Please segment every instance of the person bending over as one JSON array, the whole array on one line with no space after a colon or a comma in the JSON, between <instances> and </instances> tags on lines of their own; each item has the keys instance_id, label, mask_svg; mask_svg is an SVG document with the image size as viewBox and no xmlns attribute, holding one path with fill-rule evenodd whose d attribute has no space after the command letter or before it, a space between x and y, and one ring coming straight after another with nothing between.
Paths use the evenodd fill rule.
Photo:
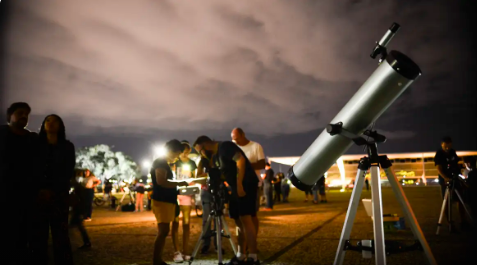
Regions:
<instances>
[{"instance_id":1,"label":"person bending over","mask_svg":"<svg viewBox=\"0 0 477 265\"><path fill-rule=\"evenodd\" d=\"M193 145L197 152L202 156L212 161L211 166L219 169L223 175L230 188L231 192L229 207L229 216L234 219L238 229L238 239L239 243L237 255L227 264L232 265L244 264L253 265L260 265L257 255L257 237L256 230L253 219L256 215L257 210L256 203L258 184L257 176L252 165L247 158L244 153L237 145L230 141L220 142L212 141L208 136L200 136ZM249 252L248 257L243 254L246 239Z\"/></svg>"}]
</instances>

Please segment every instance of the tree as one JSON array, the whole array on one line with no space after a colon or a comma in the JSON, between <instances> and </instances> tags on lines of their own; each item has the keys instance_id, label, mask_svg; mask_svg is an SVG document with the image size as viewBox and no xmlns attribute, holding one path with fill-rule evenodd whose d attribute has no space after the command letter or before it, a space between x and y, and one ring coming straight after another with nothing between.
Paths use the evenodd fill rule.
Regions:
<instances>
[{"instance_id":1,"label":"tree","mask_svg":"<svg viewBox=\"0 0 477 265\"><path fill-rule=\"evenodd\" d=\"M133 161L131 157L127 156L121 152L113 152L110 147L106 145L98 145L91 147L86 147L76 150L76 167L88 169L93 172L95 176L99 177L102 181L113 177L117 179L128 180L137 177L138 173L138 165Z\"/></svg>"}]
</instances>

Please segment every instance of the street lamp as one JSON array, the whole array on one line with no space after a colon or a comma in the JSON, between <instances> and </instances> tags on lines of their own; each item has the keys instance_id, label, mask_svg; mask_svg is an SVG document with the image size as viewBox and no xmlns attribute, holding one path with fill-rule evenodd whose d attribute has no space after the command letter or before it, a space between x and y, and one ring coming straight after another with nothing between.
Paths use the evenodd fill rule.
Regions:
<instances>
[{"instance_id":1,"label":"street lamp","mask_svg":"<svg viewBox=\"0 0 477 265\"><path fill-rule=\"evenodd\" d=\"M164 147L162 146L156 146L153 148L154 154L154 158L161 157L165 156L166 151Z\"/></svg>"},{"instance_id":2,"label":"street lamp","mask_svg":"<svg viewBox=\"0 0 477 265\"><path fill-rule=\"evenodd\" d=\"M142 164L144 166L142 167L148 170L151 166L151 162L147 160L144 160Z\"/></svg>"}]
</instances>

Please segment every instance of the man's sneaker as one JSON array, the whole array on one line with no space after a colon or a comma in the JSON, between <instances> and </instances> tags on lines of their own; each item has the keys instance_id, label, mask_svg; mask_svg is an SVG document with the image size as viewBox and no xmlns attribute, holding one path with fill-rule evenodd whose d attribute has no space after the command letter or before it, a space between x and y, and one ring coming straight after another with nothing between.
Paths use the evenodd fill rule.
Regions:
<instances>
[{"instance_id":1,"label":"man's sneaker","mask_svg":"<svg viewBox=\"0 0 477 265\"><path fill-rule=\"evenodd\" d=\"M254 261L253 259L249 258L248 257L246 264L247 265L260 265L260 261L258 260Z\"/></svg>"},{"instance_id":2,"label":"man's sneaker","mask_svg":"<svg viewBox=\"0 0 477 265\"><path fill-rule=\"evenodd\" d=\"M87 243L82 246L77 249L83 250L90 249L91 248L91 244L89 243Z\"/></svg>"},{"instance_id":3,"label":"man's sneaker","mask_svg":"<svg viewBox=\"0 0 477 265\"><path fill-rule=\"evenodd\" d=\"M246 265L248 264L244 258L244 260L240 260L235 256L227 263L225 264L228 265Z\"/></svg>"},{"instance_id":4,"label":"man's sneaker","mask_svg":"<svg viewBox=\"0 0 477 265\"><path fill-rule=\"evenodd\" d=\"M203 246L201 250L201 254L208 254L209 248L211 246Z\"/></svg>"},{"instance_id":5,"label":"man's sneaker","mask_svg":"<svg viewBox=\"0 0 477 265\"><path fill-rule=\"evenodd\" d=\"M182 254L178 251L179 252L175 252L174 255L173 261L177 263L182 263L184 260Z\"/></svg>"},{"instance_id":6,"label":"man's sneaker","mask_svg":"<svg viewBox=\"0 0 477 265\"><path fill-rule=\"evenodd\" d=\"M191 256L189 255L184 255L183 257L184 261L190 261L191 260Z\"/></svg>"}]
</instances>

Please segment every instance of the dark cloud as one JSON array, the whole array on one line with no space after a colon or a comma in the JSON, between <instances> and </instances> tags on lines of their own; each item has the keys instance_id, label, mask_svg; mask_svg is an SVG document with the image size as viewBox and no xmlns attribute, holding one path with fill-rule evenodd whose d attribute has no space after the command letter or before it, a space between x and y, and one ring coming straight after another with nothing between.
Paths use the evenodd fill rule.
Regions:
<instances>
[{"instance_id":1,"label":"dark cloud","mask_svg":"<svg viewBox=\"0 0 477 265\"><path fill-rule=\"evenodd\" d=\"M477 116L470 110L475 107L474 70L474 42L467 40L471 34L467 7L463 1L447 1L443 4L432 1L275 1L272 5L266 1L111 1L83 1L77 3L54 0L40 2L16 1L12 11L7 40L6 96L1 98L5 102L28 101L39 116L54 112L60 114L68 123L72 137L90 143L97 137L129 134L130 138L155 139L185 132L187 137L205 132L228 139L231 127L242 126L257 139L268 143L267 149L279 154L288 149L299 153L313 139L344 105L376 68L378 63L369 58L370 51L393 21L400 23L402 27L389 47L403 51L420 65L423 74L383 115L376 125L388 134L388 138L401 143L389 149L397 150L402 146L412 150L412 145L401 145L407 139L420 139L427 130L437 134ZM468 140L476 139L465 133L453 132ZM295 148L281 144L285 140L297 144ZM416 149L430 148L430 142ZM469 114L465 120L461 112Z\"/></svg>"}]
</instances>

